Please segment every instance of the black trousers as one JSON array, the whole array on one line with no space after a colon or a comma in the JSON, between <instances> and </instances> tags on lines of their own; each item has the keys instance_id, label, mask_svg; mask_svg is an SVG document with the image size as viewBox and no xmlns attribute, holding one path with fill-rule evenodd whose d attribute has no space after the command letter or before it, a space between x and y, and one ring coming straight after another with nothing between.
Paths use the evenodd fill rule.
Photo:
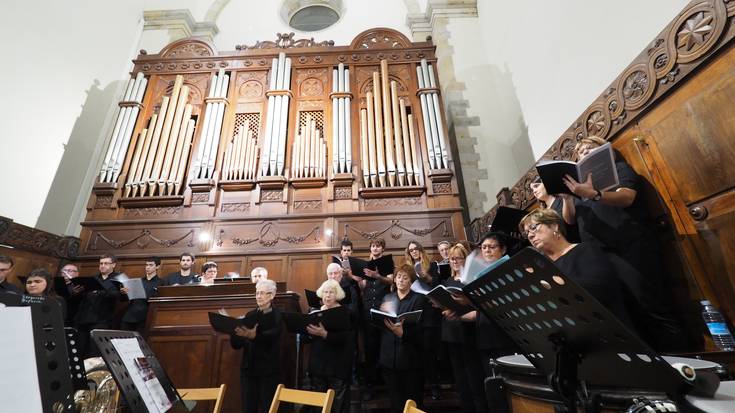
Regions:
<instances>
[{"instance_id":1,"label":"black trousers","mask_svg":"<svg viewBox=\"0 0 735 413\"><path fill-rule=\"evenodd\" d=\"M335 393L331 411L333 413L348 413L350 409L351 400L349 379L347 380L335 377L315 376L311 376L312 390L320 392L325 392L329 389L333 389ZM321 409L314 408L309 411L321 411Z\"/></svg>"},{"instance_id":2,"label":"black trousers","mask_svg":"<svg viewBox=\"0 0 735 413\"><path fill-rule=\"evenodd\" d=\"M378 328L366 321L363 327L364 363L363 366L364 381L366 386L373 386L377 384L379 379L379 371L380 343L382 331Z\"/></svg>"},{"instance_id":3,"label":"black trousers","mask_svg":"<svg viewBox=\"0 0 735 413\"><path fill-rule=\"evenodd\" d=\"M456 387L459 393L462 410L463 413L488 413L488 408L484 388L484 382L485 374L479 353L474 345L468 345L457 343L449 343L449 355Z\"/></svg>"},{"instance_id":4,"label":"black trousers","mask_svg":"<svg viewBox=\"0 0 735 413\"><path fill-rule=\"evenodd\" d=\"M145 321L139 322L131 322L121 321L120 325L120 329L123 330L130 331L134 331L138 332L142 334L145 326Z\"/></svg>"},{"instance_id":5,"label":"black trousers","mask_svg":"<svg viewBox=\"0 0 735 413\"><path fill-rule=\"evenodd\" d=\"M430 327L422 327L422 335L421 339L422 343L422 357L424 372L425 381L431 385L438 385L440 381L439 368L441 365L441 359L443 346L441 340L441 328L432 326Z\"/></svg>"},{"instance_id":6,"label":"black trousers","mask_svg":"<svg viewBox=\"0 0 735 413\"><path fill-rule=\"evenodd\" d=\"M111 325L105 322L104 323L88 324L81 324L76 327L78 332L78 338L79 342L78 347L80 352L84 358L97 357L101 355L99 350L91 338L90 332L95 329L111 329Z\"/></svg>"},{"instance_id":7,"label":"black trousers","mask_svg":"<svg viewBox=\"0 0 735 413\"><path fill-rule=\"evenodd\" d=\"M399 413L403 412L406 400L410 399L416 401L418 408L423 408L423 373L421 369L398 370L390 369L383 367L383 376L390 394L391 406L390 412L395 413Z\"/></svg>"},{"instance_id":8,"label":"black trousers","mask_svg":"<svg viewBox=\"0 0 735 413\"><path fill-rule=\"evenodd\" d=\"M248 376L245 371L241 371L241 396L243 413L264 413L268 411L277 387L280 382L280 376L276 374L272 375L258 376Z\"/></svg>"}]
</instances>

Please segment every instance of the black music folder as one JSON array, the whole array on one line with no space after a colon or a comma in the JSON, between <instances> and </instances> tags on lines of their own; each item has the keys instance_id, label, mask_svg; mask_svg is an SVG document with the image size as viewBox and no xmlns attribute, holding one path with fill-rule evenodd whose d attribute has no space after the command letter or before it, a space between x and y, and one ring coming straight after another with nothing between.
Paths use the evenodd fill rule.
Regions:
<instances>
[{"instance_id":1,"label":"black music folder","mask_svg":"<svg viewBox=\"0 0 735 413\"><path fill-rule=\"evenodd\" d=\"M338 256L332 256L332 262L336 263L342 266L343 269L350 269L353 275L359 276L365 278L364 271L363 271L367 264L367 261L356 257L349 257L345 260Z\"/></svg>"},{"instance_id":2,"label":"black music folder","mask_svg":"<svg viewBox=\"0 0 735 413\"><path fill-rule=\"evenodd\" d=\"M497 232L501 232L515 238L522 238L520 233L519 226L520 223L527 213L526 211L520 209L504 206L498 206L495 216L490 226L490 231Z\"/></svg>"},{"instance_id":3,"label":"black music folder","mask_svg":"<svg viewBox=\"0 0 735 413\"><path fill-rule=\"evenodd\" d=\"M385 254L379 258L367 261L366 264L366 268L373 270L377 270L381 276L386 276L393 273L395 268L395 263L394 265L392 254ZM368 278L364 274L355 274Z\"/></svg>"},{"instance_id":4,"label":"black music folder","mask_svg":"<svg viewBox=\"0 0 735 413\"><path fill-rule=\"evenodd\" d=\"M96 277L76 277L71 279L71 284L72 288L76 288L80 287L83 289L78 293L84 293L102 290L103 286L99 282ZM53 277L54 291L58 294L64 297L68 297L69 293L67 285L63 277Z\"/></svg>"},{"instance_id":5,"label":"black music folder","mask_svg":"<svg viewBox=\"0 0 735 413\"><path fill-rule=\"evenodd\" d=\"M244 326L248 328L253 328L257 322L257 313L253 313L250 317L240 318L235 318L212 312L208 312L210 324L214 330L226 334L235 335L235 329L240 326Z\"/></svg>"},{"instance_id":6,"label":"black music folder","mask_svg":"<svg viewBox=\"0 0 735 413\"><path fill-rule=\"evenodd\" d=\"M440 280L445 280L451 277L452 271L450 264L447 262L437 262L438 275L439 275Z\"/></svg>"},{"instance_id":7,"label":"black music folder","mask_svg":"<svg viewBox=\"0 0 735 413\"><path fill-rule=\"evenodd\" d=\"M548 194L572 194L563 181L564 175L569 175L580 183L586 181L588 174L592 174L593 188L602 191L618 186L619 182L612 147L608 142L590 152L584 159L576 163L571 161L558 160L548 161L541 161L535 166Z\"/></svg>"},{"instance_id":8,"label":"black music folder","mask_svg":"<svg viewBox=\"0 0 735 413\"><path fill-rule=\"evenodd\" d=\"M456 301L451 295L464 295L463 291L457 287L447 287L443 285L439 285L429 290L425 289L423 284L417 279L411 286L411 290L417 293L425 295L432 303L441 308L450 310L460 315L461 315L473 310L471 306L464 305Z\"/></svg>"},{"instance_id":9,"label":"black music folder","mask_svg":"<svg viewBox=\"0 0 735 413\"><path fill-rule=\"evenodd\" d=\"M322 305L321 300L318 296L316 292L312 290L305 289L304 291L308 306L311 308L315 308L319 309Z\"/></svg>"},{"instance_id":10,"label":"black music folder","mask_svg":"<svg viewBox=\"0 0 735 413\"><path fill-rule=\"evenodd\" d=\"M400 322L411 323L417 323L420 321L422 310L417 310L403 313L399 315L392 312L387 312L375 309L371 309L370 312L371 321L377 326L384 327L384 323L383 320L388 320L395 324Z\"/></svg>"},{"instance_id":11,"label":"black music folder","mask_svg":"<svg viewBox=\"0 0 735 413\"><path fill-rule=\"evenodd\" d=\"M311 325L317 325L321 323L327 331L340 331L349 330L351 326L349 310L343 306L339 306L330 309L314 311L306 314L302 313L283 312L282 316L288 331L292 333L303 334L307 334L306 326Z\"/></svg>"}]
</instances>

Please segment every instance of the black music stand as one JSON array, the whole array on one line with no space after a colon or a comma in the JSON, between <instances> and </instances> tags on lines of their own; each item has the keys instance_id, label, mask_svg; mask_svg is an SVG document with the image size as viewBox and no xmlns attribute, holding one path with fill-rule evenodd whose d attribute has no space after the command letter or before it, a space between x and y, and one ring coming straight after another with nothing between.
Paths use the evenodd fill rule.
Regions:
<instances>
[{"instance_id":1,"label":"black music stand","mask_svg":"<svg viewBox=\"0 0 735 413\"><path fill-rule=\"evenodd\" d=\"M124 397L131 412L136 413L148 413L148 410L126 367L111 341L115 339L136 338L142 352L158 379L172 405L179 403L190 411L189 405L185 404L167 374L158 361L155 355L140 334L134 331L108 330L95 329L90 332L91 336Z\"/></svg>"},{"instance_id":2,"label":"black music stand","mask_svg":"<svg viewBox=\"0 0 735 413\"><path fill-rule=\"evenodd\" d=\"M48 300L43 297L0 293L0 302L10 307L23 306L29 306L31 310L34 346L40 394L44 412L58 411L59 406L63 406L61 411L71 413L75 412L73 396L72 376L69 367L69 360L67 356L67 343L64 328L61 302L53 300Z\"/></svg>"},{"instance_id":3,"label":"black music stand","mask_svg":"<svg viewBox=\"0 0 735 413\"><path fill-rule=\"evenodd\" d=\"M585 290L559 271L551 261L532 248L525 248L508 261L491 270L463 288L464 292L479 310L496 323L513 339L536 369L546 375L552 388L563 398L568 412L575 412L578 400L585 412L596 412L599 408L596 396L587 394L587 385L638 389L664 392L679 401L690 385L682 376Z\"/></svg>"}]
</instances>

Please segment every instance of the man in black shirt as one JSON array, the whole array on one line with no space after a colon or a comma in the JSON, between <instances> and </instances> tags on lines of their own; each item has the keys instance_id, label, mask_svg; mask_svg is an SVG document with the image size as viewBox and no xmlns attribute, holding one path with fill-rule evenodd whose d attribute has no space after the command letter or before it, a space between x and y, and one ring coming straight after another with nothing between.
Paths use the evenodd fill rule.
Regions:
<instances>
[{"instance_id":1,"label":"man in black shirt","mask_svg":"<svg viewBox=\"0 0 735 413\"><path fill-rule=\"evenodd\" d=\"M142 279L143 287L146 293L146 299L135 299L131 300L121 322L121 329L140 332L145 325L148 307L148 298L157 295L158 287L160 283L160 279L157 274L160 268L161 259L158 257L152 257L145 260L145 275ZM128 294L127 288L121 288L121 293Z\"/></svg>"},{"instance_id":2,"label":"man in black shirt","mask_svg":"<svg viewBox=\"0 0 735 413\"><path fill-rule=\"evenodd\" d=\"M180 257L180 271L168 274L162 281L161 285L165 286L184 285L196 282L198 277L193 273L192 269L195 259L194 255L188 252L183 252Z\"/></svg>"},{"instance_id":3,"label":"man in black shirt","mask_svg":"<svg viewBox=\"0 0 735 413\"><path fill-rule=\"evenodd\" d=\"M94 344L90 345L90 331L94 329L112 329L112 325L115 306L120 297L119 283L113 280L119 273L114 271L117 264L116 256L109 254L100 256L99 265L99 273L93 276L100 285L100 289L87 292L80 303L75 319L75 323L79 332L80 349L85 357L93 356L98 354L98 350Z\"/></svg>"},{"instance_id":4,"label":"man in black shirt","mask_svg":"<svg viewBox=\"0 0 735 413\"><path fill-rule=\"evenodd\" d=\"M60 275L64 282L64 288L55 292L60 296L63 297L66 303L67 311L65 323L67 325L71 325L77 313L80 303L84 296L84 287L82 286L73 284L72 280L80 275L78 267L74 264L69 263L63 266L60 271Z\"/></svg>"},{"instance_id":5,"label":"man in black shirt","mask_svg":"<svg viewBox=\"0 0 735 413\"><path fill-rule=\"evenodd\" d=\"M9 256L0 255L0 292L7 293L22 294L23 292L20 288L15 285L8 282L7 278L11 271L14 265L14 261Z\"/></svg>"}]
</instances>

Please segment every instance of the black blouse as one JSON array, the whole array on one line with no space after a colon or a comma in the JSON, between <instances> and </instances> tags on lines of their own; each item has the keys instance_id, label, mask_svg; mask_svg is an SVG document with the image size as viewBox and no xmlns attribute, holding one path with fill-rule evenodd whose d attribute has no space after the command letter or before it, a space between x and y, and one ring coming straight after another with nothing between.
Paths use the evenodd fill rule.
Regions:
<instances>
[{"instance_id":1,"label":"black blouse","mask_svg":"<svg viewBox=\"0 0 735 413\"><path fill-rule=\"evenodd\" d=\"M582 287L626 324L630 326L630 320L625 308L622 284L616 271L608 256L600 249L591 243L579 243L553 263L564 274Z\"/></svg>"},{"instance_id":2,"label":"black blouse","mask_svg":"<svg viewBox=\"0 0 735 413\"><path fill-rule=\"evenodd\" d=\"M420 323L403 323L403 337L398 337L384 326L381 335L380 360L379 361L381 366L396 370L407 370L420 368L422 364L421 355L421 328ZM403 299L399 299L398 295L394 292L386 295L385 300L397 301L396 314L400 315L404 313L424 309L426 299L423 295L410 291Z\"/></svg>"},{"instance_id":3,"label":"black blouse","mask_svg":"<svg viewBox=\"0 0 735 413\"><path fill-rule=\"evenodd\" d=\"M264 313L259 309L251 310L246 316L246 318L256 317L258 325L255 338L251 340L235 335L231 335L231 346L236 349L244 348L244 353L242 359L241 368L246 376L252 377L278 375L280 374L281 367L280 356L281 349L280 340L282 328L282 318L280 312L271 306L271 311Z\"/></svg>"},{"instance_id":4,"label":"black blouse","mask_svg":"<svg viewBox=\"0 0 735 413\"><path fill-rule=\"evenodd\" d=\"M327 337L323 338L314 336L307 336L305 340L311 343L308 372L313 376L328 377L336 377L347 381L351 378L355 339L354 332L355 319L351 316L351 329L342 331L328 331Z\"/></svg>"},{"instance_id":5,"label":"black blouse","mask_svg":"<svg viewBox=\"0 0 735 413\"><path fill-rule=\"evenodd\" d=\"M111 324L114 314L115 306L121 295L119 288L119 284L112 279L120 273L112 272L105 280L99 273L94 276L102 286L101 290L87 292L79 305L75 319L76 324L86 324L90 325L104 323Z\"/></svg>"}]
</instances>

